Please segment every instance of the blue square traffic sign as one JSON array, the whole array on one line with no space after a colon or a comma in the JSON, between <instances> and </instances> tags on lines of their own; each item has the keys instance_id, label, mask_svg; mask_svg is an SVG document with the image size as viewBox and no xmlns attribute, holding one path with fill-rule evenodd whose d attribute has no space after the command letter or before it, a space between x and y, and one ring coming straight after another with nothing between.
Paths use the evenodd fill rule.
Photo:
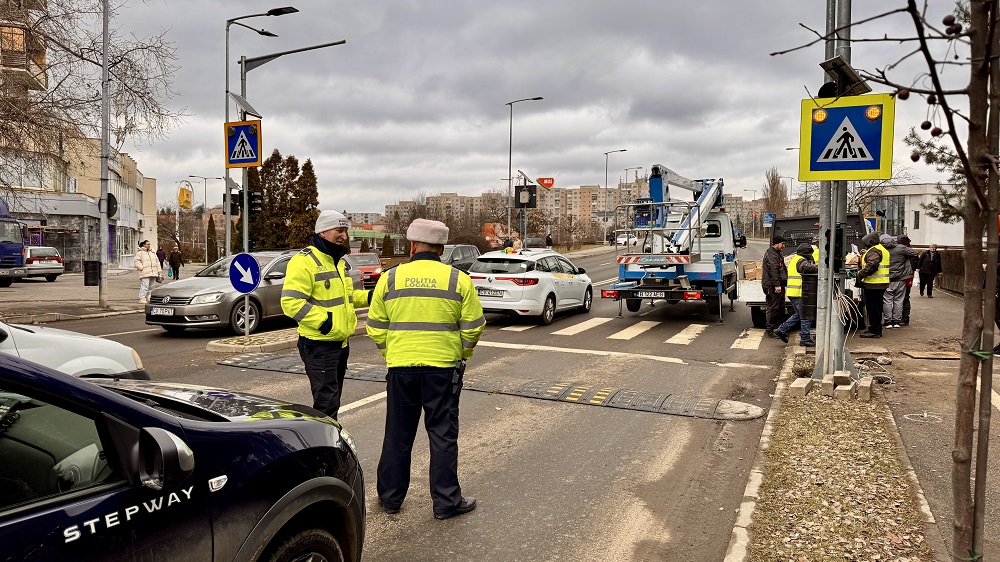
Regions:
<instances>
[{"instance_id":1,"label":"blue square traffic sign","mask_svg":"<svg viewBox=\"0 0 1000 562\"><path fill-rule=\"evenodd\" d=\"M894 98L887 93L829 99L803 100L801 110L799 181L889 179L892 175L891 167L894 118Z\"/></svg>"},{"instance_id":2,"label":"blue square traffic sign","mask_svg":"<svg viewBox=\"0 0 1000 562\"><path fill-rule=\"evenodd\" d=\"M226 168L252 167L260 166L262 162L262 143L261 120L233 122L225 123L226 152Z\"/></svg>"}]
</instances>

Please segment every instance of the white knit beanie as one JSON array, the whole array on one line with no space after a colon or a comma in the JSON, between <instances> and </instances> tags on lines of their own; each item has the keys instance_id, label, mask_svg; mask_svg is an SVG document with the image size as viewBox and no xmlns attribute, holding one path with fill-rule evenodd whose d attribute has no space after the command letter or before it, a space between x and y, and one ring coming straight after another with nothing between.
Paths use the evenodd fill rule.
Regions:
<instances>
[{"instance_id":1,"label":"white knit beanie","mask_svg":"<svg viewBox=\"0 0 1000 562\"><path fill-rule=\"evenodd\" d=\"M333 210L322 210L317 220L314 231L317 233L321 233L331 229L345 227L350 229L350 223L343 213Z\"/></svg>"},{"instance_id":2,"label":"white knit beanie","mask_svg":"<svg viewBox=\"0 0 1000 562\"><path fill-rule=\"evenodd\" d=\"M449 229L443 222L418 218L411 223L406 232L406 239L413 242L422 242L430 244L446 244L449 236Z\"/></svg>"}]
</instances>

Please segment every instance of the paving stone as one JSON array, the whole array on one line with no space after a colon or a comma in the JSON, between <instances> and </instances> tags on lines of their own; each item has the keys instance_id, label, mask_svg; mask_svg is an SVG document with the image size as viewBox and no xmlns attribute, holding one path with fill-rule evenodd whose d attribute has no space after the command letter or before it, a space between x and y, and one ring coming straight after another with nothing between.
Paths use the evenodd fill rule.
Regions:
<instances>
[{"instance_id":1,"label":"paving stone","mask_svg":"<svg viewBox=\"0 0 1000 562\"><path fill-rule=\"evenodd\" d=\"M845 385L849 385L851 382L850 371L836 371L833 375L834 385L836 386Z\"/></svg>"},{"instance_id":2,"label":"paving stone","mask_svg":"<svg viewBox=\"0 0 1000 562\"><path fill-rule=\"evenodd\" d=\"M836 387L834 397L839 400L849 400L855 397L857 389L857 382L853 382L847 385L839 385Z\"/></svg>"},{"instance_id":3,"label":"paving stone","mask_svg":"<svg viewBox=\"0 0 1000 562\"><path fill-rule=\"evenodd\" d=\"M872 386L873 379L870 377L866 377L859 382L858 387L858 400L865 402L870 402L871 398Z\"/></svg>"},{"instance_id":4,"label":"paving stone","mask_svg":"<svg viewBox=\"0 0 1000 562\"><path fill-rule=\"evenodd\" d=\"M789 396L795 398L804 398L812 388L813 380L807 377L800 377L793 381L789 387Z\"/></svg>"},{"instance_id":5,"label":"paving stone","mask_svg":"<svg viewBox=\"0 0 1000 562\"><path fill-rule=\"evenodd\" d=\"M833 375L824 375L822 383L821 394L830 397L834 397L835 386L834 382Z\"/></svg>"}]
</instances>

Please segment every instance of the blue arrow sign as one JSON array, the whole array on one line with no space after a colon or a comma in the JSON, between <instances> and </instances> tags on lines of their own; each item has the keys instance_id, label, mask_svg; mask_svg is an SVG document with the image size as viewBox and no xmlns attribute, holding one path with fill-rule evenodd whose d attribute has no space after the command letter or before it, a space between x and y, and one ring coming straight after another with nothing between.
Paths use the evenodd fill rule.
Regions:
<instances>
[{"instance_id":1,"label":"blue arrow sign","mask_svg":"<svg viewBox=\"0 0 1000 562\"><path fill-rule=\"evenodd\" d=\"M233 256L229 269L229 275L231 283L235 290L242 294L249 293L256 289L261 279L261 269L259 263L249 254L245 253L241 253Z\"/></svg>"}]
</instances>

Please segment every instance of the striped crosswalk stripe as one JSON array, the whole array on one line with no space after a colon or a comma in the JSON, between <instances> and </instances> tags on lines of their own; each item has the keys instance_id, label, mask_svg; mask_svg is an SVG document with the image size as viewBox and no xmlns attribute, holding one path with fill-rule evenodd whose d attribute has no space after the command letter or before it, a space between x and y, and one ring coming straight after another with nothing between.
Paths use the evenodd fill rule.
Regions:
<instances>
[{"instance_id":1,"label":"striped crosswalk stripe","mask_svg":"<svg viewBox=\"0 0 1000 562\"><path fill-rule=\"evenodd\" d=\"M596 317L552 333L554 335L562 335L569 336L578 334L591 328L595 327L612 320L614 318L604 318Z\"/></svg>"},{"instance_id":2,"label":"striped crosswalk stripe","mask_svg":"<svg viewBox=\"0 0 1000 562\"><path fill-rule=\"evenodd\" d=\"M661 323L654 321L641 321L636 324L631 326L612 335L607 338L608 339L629 340L651 329Z\"/></svg>"},{"instance_id":3,"label":"striped crosswalk stripe","mask_svg":"<svg viewBox=\"0 0 1000 562\"><path fill-rule=\"evenodd\" d=\"M664 342L669 344L688 345L707 328L707 325L701 324L691 324L683 330Z\"/></svg>"},{"instance_id":4,"label":"striped crosswalk stripe","mask_svg":"<svg viewBox=\"0 0 1000 562\"><path fill-rule=\"evenodd\" d=\"M508 331L521 332L535 327L534 325L517 325L513 326L509 326L501 328L499 330Z\"/></svg>"},{"instance_id":5,"label":"striped crosswalk stripe","mask_svg":"<svg viewBox=\"0 0 1000 562\"><path fill-rule=\"evenodd\" d=\"M764 330L756 329L749 329L741 333L739 338L731 345L731 349L759 349L760 344L764 336Z\"/></svg>"}]
</instances>

